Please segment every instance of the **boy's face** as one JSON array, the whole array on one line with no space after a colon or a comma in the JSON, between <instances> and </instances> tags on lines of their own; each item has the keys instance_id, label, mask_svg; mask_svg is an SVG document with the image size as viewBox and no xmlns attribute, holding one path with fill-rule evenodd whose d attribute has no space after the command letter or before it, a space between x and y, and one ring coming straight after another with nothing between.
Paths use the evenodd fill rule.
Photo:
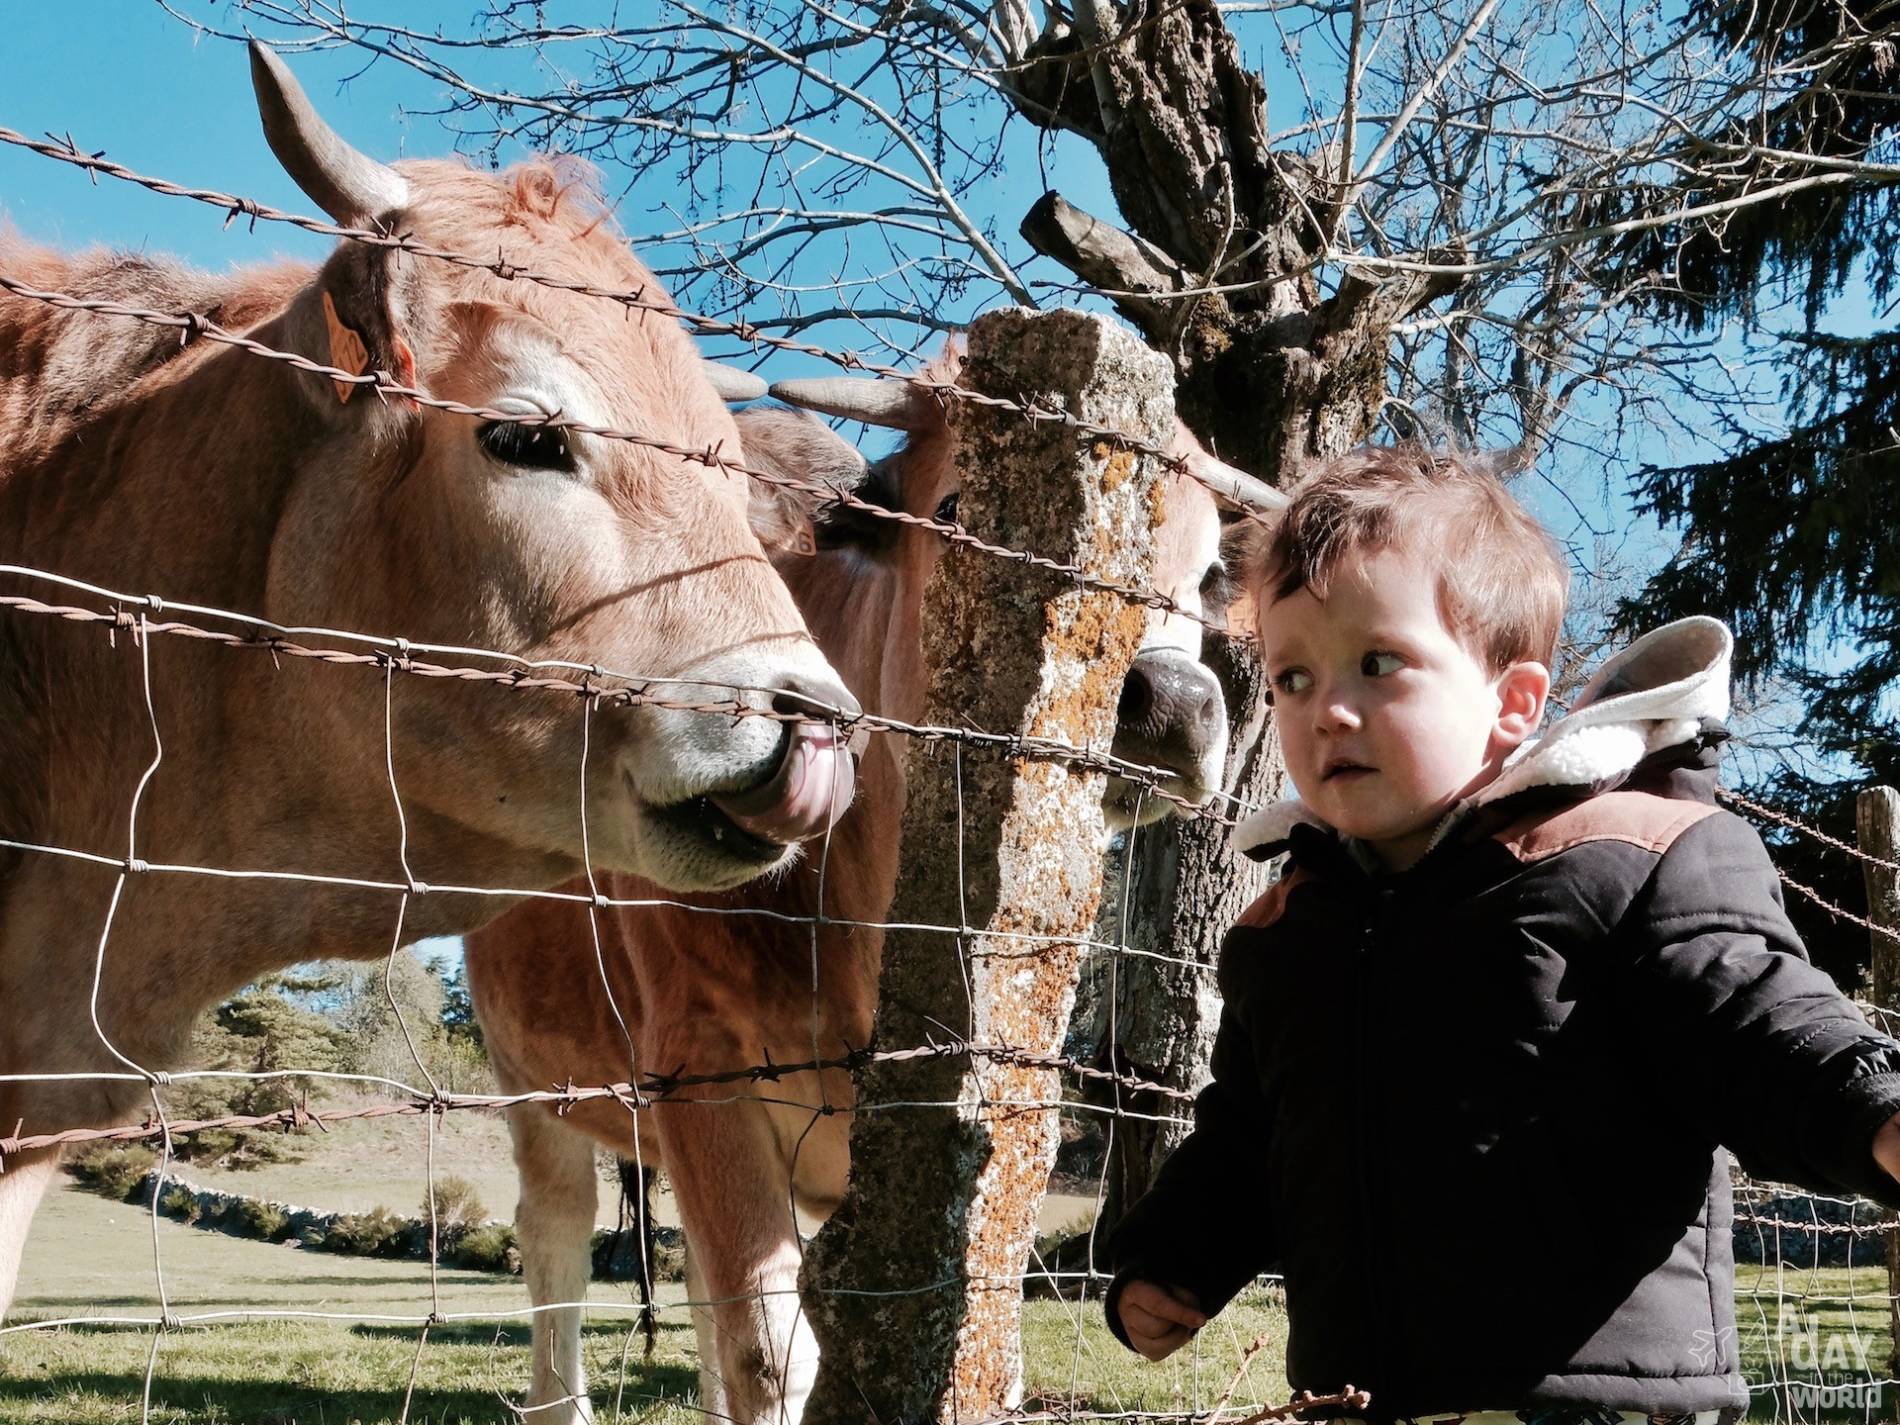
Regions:
<instances>
[{"instance_id":1,"label":"boy's face","mask_svg":"<svg viewBox=\"0 0 1900 1425\"><path fill-rule=\"evenodd\" d=\"M1350 557L1336 572L1324 602L1305 590L1257 609L1258 626L1285 761L1299 795L1314 812L1341 832L1363 840L1390 869L1403 869L1422 856L1436 822L1457 802L1495 777L1506 755L1536 729L1550 680L1543 665L1526 661L1493 675L1440 620L1437 569L1403 551L1384 549Z\"/></svg>"}]
</instances>

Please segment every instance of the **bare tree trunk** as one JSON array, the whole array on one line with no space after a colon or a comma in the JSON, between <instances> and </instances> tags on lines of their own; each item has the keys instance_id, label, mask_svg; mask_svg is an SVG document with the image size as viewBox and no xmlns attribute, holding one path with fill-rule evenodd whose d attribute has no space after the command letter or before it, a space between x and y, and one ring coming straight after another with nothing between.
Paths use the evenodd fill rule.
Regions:
<instances>
[{"instance_id":1,"label":"bare tree trunk","mask_svg":"<svg viewBox=\"0 0 1900 1425\"><path fill-rule=\"evenodd\" d=\"M1116 292L1118 310L1174 361L1180 416L1218 453L1271 480L1288 480L1304 462L1337 455L1366 437L1384 401L1391 324L1456 287L1455 278L1416 275L1380 284L1349 273L1330 295L1311 276L1332 241L1323 216L1337 207L1335 185L1266 141L1264 82L1248 69L1213 0L1146 9L1097 3L1075 8L1074 30L1049 33L1029 49L1033 64L1016 74L1014 96L1033 120L1050 113L1094 141L1106 164L1126 232L1049 192L1032 207L1021 228L1030 244L1090 284ZM1266 884L1265 870L1233 852L1218 827L1174 821L1141 831L1132 848L1131 944L1150 955L1119 958L1111 1027L1095 1027L1104 1061L1177 1088L1199 1087L1219 1012L1211 974L1225 928ZM1207 654L1222 679L1237 744L1228 768L1230 789L1253 802L1279 794L1283 775L1275 739L1241 735L1262 715L1260 674L1248 651L1227 646ZM1108 1228L1140 1193L1184 1129L1124 1118L1115 1123L1101 1226ZM1065 1270L1082 1265L1071 1248L1060 1255ZM1120 925L1106 924L1102 938L1116 939ZM1153 1113L1159 1103L1123 1104Z\"/></svg>"},{"instance_id":2,"label":"bare tree trunk","mask_svg":"<svg viewBox=\"0 0 1900 1425\"><path fill-rule=\"evenodd\" d=\"M1221 1007L1214 972L1224 931L1271 882L1268 868L1235 852L1228 828L1213 821L1169 819L1134 834L1128 858L1130 916L1127 945L1140 954L1115 956L1111 1022L1102 1041L1099 1062L1129 1075L1195 1091L1204 1085ZM1222 784L1246 801L1256 802L1279 795L1284 775L1275 734L1261 694L1260 666L1247 646L1223 639L1206 653L1225 689L1234 736ZM1112 1120L1103 1205L1094 1233L1098 1245L1132 1203L1146 1192L1162 1162L1188 1131L1177 1119L1180 1106L1151 1093L1118 1092L1114 1103L1139 1115ZM1113 940L1121 930L1119 923L1104 923L1101 938Z\"/></svg>"},{"instance_id":3,"label":"bare tree trunk","mask_svg":"<svg viewBox=\"0 0 1900 1425\"><path fill-rule=\"evenodd\" d=\"M1457 278L1424 273L1380 283L1350 271L1329 296L1312 274L1333 243L1326 218L1337 206L1337 186L1302 160L1268 144L1265 83L1247 65L1214 0L1184 0L1165 6L1111 5L1097 1L1075 8L1074 28L1053 29L1028 49L1029 65L1009 76L1010 95L1030 120L1091 138L1103 159L1127 233L1049 192L1031 209L1020 229L1030 245L1092 285L1113 292L1121 313L1175 362L1180 415L1218 454L1269 480L1280 480L1304 459L1342 450L1364 438L1385 400L1391 324L1457 287Z\"/></svg>"},{"instance_id":4,"label":"bare tree trunk","mask_svg":"<svg viewBox=\"0 0 1900 1425\"><path fill-rule=\"evenodd\" d=\"M1020 1284L1056 1145L1061 1087L1054 1072L967 1050L970 1043L1057 1053L1072 1008L1080 944L1092 928L1100 897L1103 777L1065 764L918 741L910 746L902 860L891 920L990 933L891 932L884 945L874 1043L888 1049L947 1042L957 1053L872 1064L857 1076L849 1191L807 1251L801 1287L822 1360L805 1417L809 1425L983 1418L1012 1408L1021 1397ZM1056 576L952 547L928 586L922 623L932 682L924 720L1109 747L1122 680L1145 631L1146 610ZM1150 578L1157 466L1105 443L1079 444L1070 431L963 406L954 415L963 520L975 533L1139 584ZM964 380L984 392L1022 396L1158 440L1172 428L1168 365L1110 322L1076 313L1002 312L973 325Z\"/></svg>"},{"instance_id":5,"label":"bare tree trunk","mask_svg":"<svg viewBox=\"0 0 1900 1425\"><path fill-rule=\"evenodd\" d=\"M1875 1005L1890 1015L1900 1008L1900 945L1893 937L1900 932L1900 875L1870 861L1862 863L1870 921L1888 931L1871 935L1872 993ZM1874 787L1861 792L1857 800L1857 837L1860 850L1889 863L1896 859L1897 830L1900 826L1900 792L1888 787ZM1890 1374L1900 1374L1900 1226L1886 1233L1893 1346L1890 1358ZM1892 1022L1883 1022L1881 1027L1892 1033Z\"/></svg>"}]
</instances>

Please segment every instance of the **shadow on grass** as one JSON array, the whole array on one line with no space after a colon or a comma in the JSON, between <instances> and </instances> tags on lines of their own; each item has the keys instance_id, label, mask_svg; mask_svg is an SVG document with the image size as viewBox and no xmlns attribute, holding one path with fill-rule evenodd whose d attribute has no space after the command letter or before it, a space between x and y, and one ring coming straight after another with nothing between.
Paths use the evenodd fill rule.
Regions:
<instances>
[{"instance_id":1,"label":"shadow on grass","mask_svg":"<svg viewBox=\"0 0 1900 1425\"><path fill-rule=\"evenodd\" d=\"M51 1321L67 1315L93 1315L103 1311L118 1310L132 1312L142 1317L156 1317L160 1305L154 1296L132 1297L59 1297L42 1295L34 1298L31 1312L16 1318L9 1314L6 1325L23 1325L35 1320ZM215 1298L201 1301L174 1298L169 1305L175 1314L186 1318L201 1312L253 1312L260 1317L281 1315L286 1309L285 1295L245 1296L221 1294ZM410 1309L418 1318L426 1313L427 1305ZM134 1323L125 1323L116 1329L126 1329ZM211 1324L234 1324L228 1321Z\"/></svg>"},{"instance_id":2,"label":"shadow on grass","mask_svg":"<svg viewBox=\"0 0 1900 1425\"><path fill-rule=\"evenodd\" d=\"M497 1342L505 1346L528 1347L532 1340L532 1326L526 1319L504 1322L475 1320L444 1323L430 1328L429 1339L432 1344L488 1345ZM359 1323L348 1328L351 1334L369 1339L414 1341L417 1326L379 1323ZM624 1338L630 1329L637 1329L630 1314L624 1321L592 1320L583 1324L583 1337ZM690 1323L662 1323L659 1341L666 1343L668 1337L676 1333L685 1338L683 1344L691 1344L692 1330ZM667 1367L655 1366L656 1371Z\"/></svg>"},{"instance_id":3,"label":"shadow on grass","mask_svg":"<svg viewBox=\"0 0 1900 1425\"><path fill-rule=\"evenodd\" d=\"M399 1381L384 1389L352 1390L288 1379L236 1381L193 1372L167 1374L162 1356L151 1395L154 1419L199 1420L209 1404L218 1407L219 1418L261 1425L305 1425L323 1420L391 1421L401 1414L406 1393ZM55 1403L93 1395L104 1401L137 1405L145 1384L141 1372L62 1372L53 1380L11 1380L0 1376L0 1420L12 1420ZM499 1378L491 1388L433 1388L419 1382L409 1403L409 1418L449 1425L471 1422L512 1421L517 1418L504 1401L516 1401L528 1382L525 1361L518 1382ZM629 1398L659 1402L682 1400L698 1388L697 1371L679 1364L645 1365L636 1351L626 1365L625 1388ZM618 1378L610 1375L594 1383L597 1399L611 1405ZM469 1344L487 1345L493 1333Z\"/></svg>"},{"instance_id":4,"label":"shadow on grass","mask_svg":"<svg viewBox=\"0 0 1900 1425\"><path fill-rule=\"evenodd\" d=\"M325 1419L393 1420L401 1413L405 1393L400 1384L388 1390L350 1391L286 1381L252 1382L212 1381L200 1376L167 1378L162 1366L152 1384L153 1416L198 1419L209 1404L216 1404L224 1418L264 1425L300 1425ZM55 1382L0 1380L0 1418L16 1418L9 1405L44 1407L48 1402L88 1394L137 1407L145 1384L142 1373L62 1373ZM435 1422L492 1421L513 1418L494 1392L469 1389L429 1389L418 1384L410 1404L410 1418Z\"/></svg>"}]
</instances>

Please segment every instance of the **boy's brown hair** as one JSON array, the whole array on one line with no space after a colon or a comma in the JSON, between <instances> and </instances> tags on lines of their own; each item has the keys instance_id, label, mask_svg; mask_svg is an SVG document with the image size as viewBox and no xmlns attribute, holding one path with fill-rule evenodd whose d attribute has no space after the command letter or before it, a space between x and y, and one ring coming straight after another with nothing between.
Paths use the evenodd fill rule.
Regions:
<instances>
[{"instance_id":1,"label":"boy's brown hair","mask_svg":"<svg viewBox=\"0 0 1900 1425\"><path fill-rule=\"evenodd\" d=\"M1338 568L1352 555L1390 548L1415 551L1438 568L1437 603L1444 626L1495 673L1518 661L1553 662L1567 599L1569 570L1549 535L1481 461L1415 446L1367 446L1328 462L1294 486L1290 505L1271 527L1246 573L1245 584L1256 608L1308 589L1321 600Z\"/></svg>"}]
</instances>

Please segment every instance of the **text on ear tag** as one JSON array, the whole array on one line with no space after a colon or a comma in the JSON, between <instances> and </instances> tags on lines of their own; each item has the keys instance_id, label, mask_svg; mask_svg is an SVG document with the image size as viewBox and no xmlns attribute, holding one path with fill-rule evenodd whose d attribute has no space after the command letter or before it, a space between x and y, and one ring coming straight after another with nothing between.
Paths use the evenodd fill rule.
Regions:
<instances>
[{"instance_id":1,"label":"text on ear tag","mask_svg":"<svg viewBox=\"0 0 1900 1425\"><path fill-rule=\"evenodd\" d=\"M344 324L338 314L330 293L326 289L321 296L329 335L331 366L360 376L369 366L369 352L358 333ZM332 378L340 402L347 403L356 389L355 384Z\"/></svg>"}]
</instances>

